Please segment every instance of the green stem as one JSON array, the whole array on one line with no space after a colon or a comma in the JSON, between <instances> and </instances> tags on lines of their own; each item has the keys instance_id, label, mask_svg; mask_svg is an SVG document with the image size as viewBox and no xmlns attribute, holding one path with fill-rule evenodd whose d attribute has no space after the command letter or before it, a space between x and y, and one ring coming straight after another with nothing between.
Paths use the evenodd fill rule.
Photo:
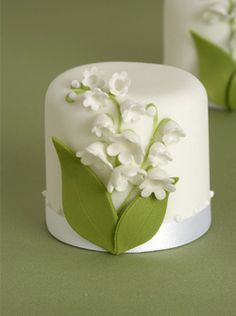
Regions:
<instances>
[{"instance_id":1,"label":"green stem","mask_svg":"<svg viewBox=\"0 0 236 316\"><path fill-rule=\"evenodd\" d=\"M112 101L116 108L118 120L118 131L116 132L120 133L121 131L122 116L121 113L120 109L120 105L116 98L115 97L115 96L110 93L107 95L109 95L109 99Z\"/></svg>"},{"instance_id":2,"label":"green stem","mask_svg":"<svg viewBox=\"0 0 236 316\"><path fill-rule=\"evenodd\" d=\"M141 166L141 168L146 169L148 166L148 158L150 149L153 144L156 140L159 128L158 121L158 116L156 113L153 119L153 130L152 135L150 139L149 143L147 147L146 153L144 157L143 162ZM136 198L140 191L139 187L135 186L130 190L130 191L126 198L117 211L118 217L120 217L123 213L126 208L126 206L130 204L130 202Z\"/></svg>"},{"instance_id":3,"label":"green stem","mask_svg":"<svg viewBox=\"0 0 236 316\"><path fill-rule=\"evenodd\" d=\"M121 216L125 210L127 205L129 205L139 194L140 190L138 186L134 186L130 191L129 193L119 208L118 207L117 213L118 217L122 217Z\"/></svg>"},{"instance_id":4,"label":"green stem","mask_svg":"<svg viewBox=\"0 0 236 316\"><path fill-rule=\"evenodd\" d=\"M153 144L156 140L159 128L158 121L158 116L156 113L153 120L153 128L152 137L150 139L148 146L147 145L146 153L143 160L141 167L142 168L144 169L147 168L147 163L150 149Z\"/></svg>"}]
</instances>

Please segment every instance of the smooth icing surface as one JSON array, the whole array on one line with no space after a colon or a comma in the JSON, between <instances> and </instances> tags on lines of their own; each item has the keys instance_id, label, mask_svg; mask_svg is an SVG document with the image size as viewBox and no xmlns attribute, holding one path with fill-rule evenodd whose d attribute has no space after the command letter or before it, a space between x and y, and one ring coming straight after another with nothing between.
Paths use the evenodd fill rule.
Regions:
<instances>
[{"instance_id":1,"label":"smooth icing surface","mask_svg":"<svg viewBox=\"0 0 236 316\"><path fill-rule=\"evenodd\" d=\"M173 145L172 152L174 159L167 167L170 176L178 176L180 180L176 186L176 191L170 195L165 219L165 223L171 222L177 218L185 219L194 215L197 209L201 210L204 204L209 198L210 191L209 184L208 124L207 99L204 88L196 78L184 71L171 67L151 64L123 62L96 63L97 68L104 70L108 78L115 72L127 71L131 80L131 84L128 95L132 99L147 103L153 103L157 105L159 119L169 117L179 123L186 135L178 145ZM92 127L95 116L84 107L66 102L65 98L70 88L70 84L78 85L74 80L81 82L84 71L94 65L84 65L67 71L56 78L49 87L46 97L45 117L46 127L46 160L47 182L47 198L53 210L62 210L61 185L61 172L58 159L51 140L52 136L59 138L77 152L82 150L97 139L91 132ZM152 118L145 116L134 125L134 130L141 138L142 146L147 146L152 130ZM127 193L112 192L112 199L116 209L120 206L127 194ZM104 183L107 182L107 176L104 170L95 170ZM117 114L111 103L111 111L115 117ZM129 128L129 123L124 127Z\"/></svg>"},{"instance_id":2,"label":"smooth icing surface","mask_svg":"<svg viewBox=\"0 0 236 316\"><path fill-rule=\"evenodd\" d=\"M201 35L215 43L227 51L228 49L228 41L230 34L229 26L222 20L217 21L217 23L208 23L204 17L204 13L208 10L209 6L216 3L216 0L180 0L176 1L170 0L164 0L164 63L170 65L176 66L186 70L195 74L198 74L197 65L197 54L189 31L193 31ZM223 0L217 2L217 3L227 3Z\"/></svg>"}]
</instances>

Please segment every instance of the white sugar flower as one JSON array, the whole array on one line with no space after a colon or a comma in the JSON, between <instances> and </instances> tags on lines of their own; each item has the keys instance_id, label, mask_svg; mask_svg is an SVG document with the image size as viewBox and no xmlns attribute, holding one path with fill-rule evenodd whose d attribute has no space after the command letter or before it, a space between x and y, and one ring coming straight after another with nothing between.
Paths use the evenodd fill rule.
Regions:
<instances>
[{"instance_id":1,"label":"white sugar flower","mask_svg":"<svg viewBox=\"0 0 236 316\"><path fill-rule=\"evenodd\" d=\"M140 144L140 139L138 135L133 131L129 130L126 130L119 134L114 135L110 137L111 144L107 147L107 151L108 155L113 156L118 156L119 161L123 164L128 164L134 161L138 164L141 164L143 157L144 154L142 146Z\"/></svg>"},{"instance_id":2,"label":"white sugar flower","mask_svg":"<svg viewBox=\"0 0 236 316\"><path fill-rule=\"evenodd\" d=\"M121 96L121 97L126 95L128 91L130 85L130 81L126 72L123 72L119 73L115 73L113 74L111 80L110 78L109 85L110 91L113 95L117 96Z\"/></svg>"},{"instance_id":3,"label":"white sugar flower","mask_svg":"<svg viewBox=\"0 0 236 316\"><path fill-rule=\"evenodd\" d=\"M79 88L80 88L81 85L79 81L77 80L73 80L71 83L71 88L76 88L74 89Z\"/></svg>"},{"instance_id":4,"label":"white sugar flower","mask_svg":"<svg viewBox=\"0 0 236 316\"><path fill-rule=\"evenodd\" d=\"M83 104L84 107L89 107L94 111L96 111L105 106L108 99L108 95L101 90L102 89L96 88L94 90L90 91L86 91L84 95L85 97Z\"/></svg>"},{"instance_id":5,"label":"white sugar flower","mask_svg":"<svg viewBox=\"0 0 236 316\"><path fill-rule=\"evenodd\" d=\"M207 22L211 24L216 23L220 21L227 21L236 19L236 3L232 3L232 5L230 6L228 1L224 2L216 1L214 3L210 4L206 11L204 12L203 17Z\"/></svg>"},{"instance_id":6,"label":"white sugar flower","mask_svg":"<svg viewBox=\"0 0 236 316\"><path fill-rule=\"evenodd\" d=\"M99 114L96 118L93 125L92 131L97 137L106 136L107 136L114 133L115 131L114 126L114 122L111 116L107 114L103 113L101 114Z\"/></svg>"},{"instance_id":7,"label":"white sugar flower","mask_svg":"<svg viewBox=\"0 0 236 316\"><path fill-rule=\"evenodd\" d=\"M123 120L126 123L131 123L135 122L139 120L141 115L143 115L146 113L144 105L135 102L129 101L131 100L127 100L123 102L122 102L120 106L120 108Z\"/></svg>"},{"instance_id":8,"label":"white sugar flower","mask_svg":"<svg viewBox=\"0 0 236 316\"><path fill-rule=\"evenodd\" d=\"M160 124L160 128L159 133L158 140L163 142L167 146L171 144L176 143L180 140L180 138L185 136L185 134L184 132L178 124L173 120L170 119L165 122L161 123Z\"/></svg>"},{"instance_id":9,"label":"white sugar flower","mask_svg":"<svg viewBox=\"0 0 236 316\"><path fill-rule=\"evenodd\" d=\"M77 158L78 157L81 158L81 163L85 165L92 166L90 165L99 166L106 166L110 169L114 168L113 167L111 163L110 163L106 154L106 144L105 144L101 142L96 142L91 144L84 150L76 153Z\"/></svg>"},{"instance_id":10,"label":"white sugar flower","mask_svg":"<svg viewBox=\"0 0 236 316\"><path fill-rule=\"evenodd\" d=\"M155 167L159 165L163 165L168 163L168 162L172 160L172 158L169 152L168 152L167 148L164 144L160 142L157 142L153 144L150 149L148 158L152 166Z\"/></svg>"},{"instance_id":11,"label":"white sugar flower","mask_svg":"<svg viewBox=\"0 0 236 316\"><path fill-rule=\"evenodd\" d=\"M104 79L104 75L103 71L98 70L97 67L93 67L89 70L85 70L83 76L84 76L82 81L83 85L88 87L92 89L97 88L97 87L100 88L104 87L105 83Z\"/></svg>"},{"instance_id":12,"label":"white sugar flower","mask_svg":"<svg viewBox=\"0 0 236 316\"><path fill-rule=\"evenodd\" d=\"M120 165L112 170L112 173L109 181L107 187L108 192L112 193L115 190L119 192L123 192L123 191L127 190L128 186L129 183L133 184L138 185L142 182L146 173L144 170L134 165Z\"/></svg>"},{"instance_id":13,"label":"white sugar flower","mask_svg":"<svg viewBox=\"0 0 236 316\"><path fill-rule=\"evenodd\" d=\"M147 105L145 111L146 109L146 113L147 115L152 117L153 116L157 113L157 108L153 103L152 105L151 103Z\"/></svg>"},{"instance_id":14,"label":"white sugar flower","mask_svg":"<svg viewBox=\"0 0 236 316\"><path fill-rule=\"evenodd\" d=\"M157 167L152 169L148 170L146 179L142 182L140 186L139 186L142 191L141 192L141 196L145 198L150 196L153 192L157 200L163 200L166 196L166 192L174 192L175 188L174 184L175 180L168 175L165 171Z\"/></svg>"},{"instance_id":15,"label":"white sugar flower","mask_svg":"<svg viewBox=\"0 0 236 316\"><path fill-rule=\"evenodd\" d=\"M67 94L67 98L68 97L70 101L76 101L78 97L77 93L73 91L71 91Z\"/></svg>"}]
</instances>

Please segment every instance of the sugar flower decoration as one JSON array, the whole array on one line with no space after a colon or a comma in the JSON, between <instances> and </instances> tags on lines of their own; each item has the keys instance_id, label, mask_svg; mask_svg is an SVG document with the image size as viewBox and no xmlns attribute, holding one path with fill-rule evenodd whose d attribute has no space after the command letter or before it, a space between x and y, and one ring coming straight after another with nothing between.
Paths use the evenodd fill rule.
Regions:
<instances>
[{"instance_id":1,"label":"sugar flower decoration","mask_svg":"<svg viewBox=\"0 0 236 316\"><path fill-rule=\"evenodd\" d=\"M153 192L157 200L163 200L166 196L166 192L174 192L176 189L174 185L175 180L168 175L165 171L158 167L148 170L146 179L139 186L141 190L141 196L145 198L150 196Z\"/></svg>"},{"instance_id":2,"label":"sugar flower decoration","mask_svg":"<svg viewBox=\"0 0 236 316\"><path fill-rule=\"evenodd\" d=\"M115 190L119 192L122 192L127 190L129 183L133 184L138 185L142 182L146 173L144 170L134 165L120 165L112 170L111 176L109 181L107 187L108 192L112 193Z\"/></svg>"},{"instance_id":3,"label":"sugar flower decoration","mask_svg":"<svg viewBox=\"0 0 236 316\"><path fill-rule=\"evenodd\" d=\"M85 98L83 102L83 106L87 108L89 108L89 107L94 111L96 111L105 106L108 99L108 98L107 94L100 89L98 88L96 88L90 91L86 91L84 94Z\"/></svg>"},{"instance_id":4,"label":"sugar flower decoration","mask_svg":"<svg viewBox=\"0 0 236 316\"><path fill-rule=\"evenodd\" d=\"M94 165L92 166L106 166L110 169L114 168L113 167L111 163L110 163L106 154L106 146L104 143L100 142L96 142L91 144L83 151L80 151L76 153L77 158L81 158L81 163L88 166Z\"/></svg>"},{"instance_id":5,"label":"sugar flower decoration","mask_svg":"<svg viewBox=\"0 0 236 316\"><path fill-rule=\"evenodd\" d=\"M230 1L224 1L226 2L218 1L212 3L204 13L203 16L206 21L211 24L216 23L222 21L236 20L236 1L232 0L230 5Z\"/></svg>"},{"instance_id":6,"label":"sugar flower decoration","mask_svg":"<svg viewBox=\"0 0 236 316\"><path fill-rule=\"evenodd\" d=\"M168 163L168 162L172 160L171 154L169 153L167 148L164 144L160 142L157 142L153 144L150 149L148 158L152 166L155 167L159 165L164 165Z\"/></svg>"},{"instance_id":7,"label":"sugar flower decoration","mask_svg":"<svg viewBox=\"0 0 236 316\"><path fill-rule=\"evenodd\" d=\"M180 138L185 136L185 134L183 130L181 128L175 121L170 119L171 120L168 120L162 124L161 124L159 132L159 140L161 137L161 140L166 146L179 142Z\"/></svg>"},{"instance_id":8,"label":"sugar flower decoration","mask_svg":"<svg viewBox=\"0 0 236 316\"><path fill-rule=\"evenodd\" d=\"M122 97L126 95L128 92L129 87L130 85L130 81L126 72L122 72L120 73L115 73L113 74L111 80L110 78L109 85L110 91L113 95Z\"/></svg>"},{"instance_id":9,"label":"sugar flower decoration","mask_svg":"<svg viewBox=\"0 0 236 316\"><path fill-rule=\"evenodd\" d=\"M103 88L105 84L105 80L103 79L104 75L105 74L96 67L93 67L89 70L85 70L83 75L84 75L82 82L84 86L88 87L92 89L97 88Z\"/></svg>"},{"instance_id":10,"label":"sugar flower decoration","mask_svg":"<svg viewBox=\"0 0 236 316\"><path fill-rule=\"evenodd\" d=\"M77 80L73 80L71 83L71 88L77 89L80 88L81 85L79 81Z\"/></svg>"},{"instance_id":11,"label":"sugar flower decoration","mask_svg":"<svg viewBox=\"0 0 236 316\"><path fill-rule=\"evenodd\" d=\"M134 102L130 101L132 100L127 100L123 102L122 102L120 107L123 120L126 123L131 123L135 122L139 120L141 115L144 115L146 111L145 112L145 107L141 104Z\"/></svg>"},{"instance_id":12,"label":"sugar flower decoration","mask_svg":"<svg viewBox=\"0 0 236 316\"><path fill-rule=\"evenodd\" d=\"M145 109L146 110L146 114L149 116L153 117L157 112L157 109L155 105L153 104L148 104Z\"/></svg>"},{"instance_id":13,"label":"sugar flower decoration","mask_svg":"<svg viewBox=\"0 0 236 316\"><path fill-rule=\"evenodd\" d=\"M134 161L138 164L142 163L143 156L144 154L143 149L140 144L140 138L134 131L128 130L125 131L119 134L114 135L110 137L111 144L107 147L107 151L108 155L113 156L111 157L118 156L120 163L124 164L128 164L133 162Z\"/></svg>"},{"instance_id":14,"label":"sugar flower decoration","mask_svg":"<svg viewBox=\"0 0 236 316\"><path fill-rule=\"evenodd\" d=\"M115 133L114 122L111 116L105 113L100 113L96 118L93 125L92 132L93 133L98 137L105 136Z\"/></svg>"},{"instance_id":15,"label":"sugar flower decoration","mask_svg":"<svg viewBox=\"0 0 236 316\"><path fill-rule=\"evenodd\" d=\"M131 189L131 193L138 194L145 198L153 194L157 199L162 200L167 196L167 192L173 192L175 189L175 178L169 176L162 168L173 159L169 151L169 145L178 142L185 134L179 125L171 119L163 119L159 123L157 113L157 108L155 104L136 101L129 99L124 100L124 96L128 93L130 82L127 72L114 73L111 77L106 88L102 70L98 70L95 66L90 69L85 71L82 81L74 80L70 82L70 90L64 99L69 103L79 100L84 107L91 111L98 111L91 127L91 132L97 137L97 141L88 145L83 151L79 151L75 154L80 160L82 164L100 169L105 167L109 174L108 175L107 191L111 193L114 191L121 192ZM130 129L123 130L123 124L128 123L130 127L143 116L153 117L153 132L145 150L142 145L140 137L134 130ZM77 98L80 93L83 98Z\"/></svg>"}]
</instances>

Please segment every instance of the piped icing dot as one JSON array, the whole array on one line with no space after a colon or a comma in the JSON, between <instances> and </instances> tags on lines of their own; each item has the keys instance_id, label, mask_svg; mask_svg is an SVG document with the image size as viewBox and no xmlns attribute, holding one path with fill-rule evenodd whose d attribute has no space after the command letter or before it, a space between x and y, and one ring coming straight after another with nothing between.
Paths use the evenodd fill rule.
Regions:
<instances>
[{"instance_id":1,"label":"piped icing dot","mask_svg":"<svg viewBox=\"0 0 236 316\"><path fill-rule=\"evenodd\" d=\"M214 191L210 191L210 198L213 198L215 194L215 192Z\"/></svg>"},{"instance_id":2,"label":"piped icing dot","mask_svg":"<svg viewBox=\"0 0 236 316\"><path fill-rule=\"evenodd\" d=\"M181 215L176 215L174 218L177 223L181 222L183 219Z\"/></svg>"}]
</instances>

